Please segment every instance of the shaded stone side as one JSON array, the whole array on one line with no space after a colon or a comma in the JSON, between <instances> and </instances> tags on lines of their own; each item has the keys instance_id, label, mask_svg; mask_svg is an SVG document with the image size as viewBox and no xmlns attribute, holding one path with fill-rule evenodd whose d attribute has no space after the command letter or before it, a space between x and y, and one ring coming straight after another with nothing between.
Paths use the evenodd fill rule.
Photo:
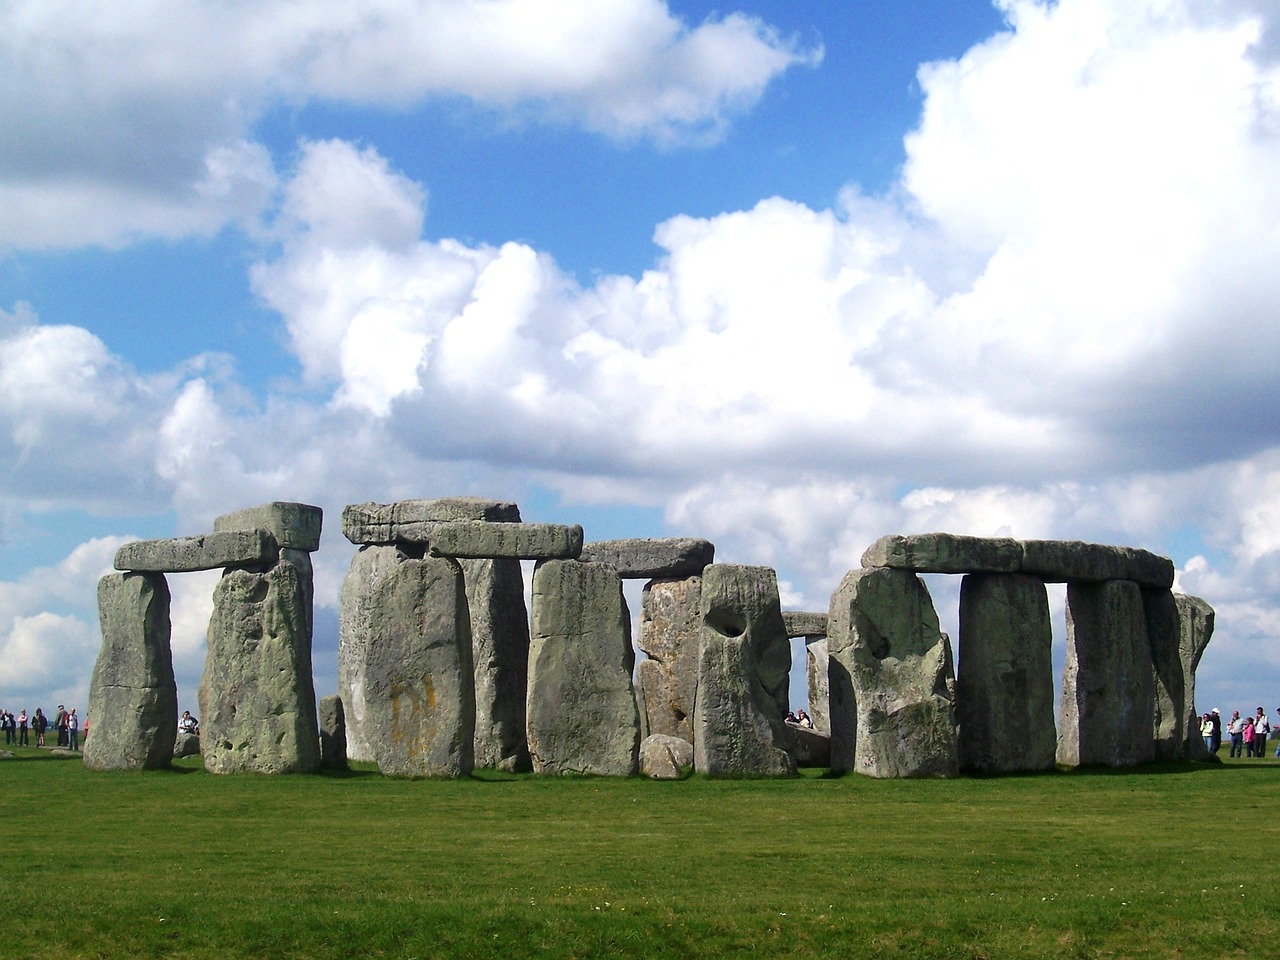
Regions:
<instances>
[{"instance_id":1,"label":"shaded stone side","mask_svg":"<svg viewBox=\"0 0 1280 960\"><path fill-rule=\"evenodd\" d=\"M552 774L586 774L628 776L636 773L641 726L632 685L634 654L631 644L630 617L617 573L610 565L572 561L552 560L539 563L534 569L527 711L527 738L534 772Z\"/></svg>"},{"instance_id":2,"label":"shaded stone side","mask_svg":"<svg viewBox=\"0 0 1280 960\"><path fill-rule=\"evenodd\" d=\"M1048 582L1103 582L1111 580L1136 581L1141 587L1153 589L1169 589L1174 580L1174 566L1170 559L1139 548L1111 546L1075 541L1042 541L1030 540L1022 542L1023 555L1021 571L1038 577Z\"/></svg>"},{"instance_id":3,"label":"shaded stone side","mask_svg":"<svg viewBox=\"0 0 1280 960\"><path fill-rule=\"evenodd\" d=\"M1185 701L1185 675L1179 647L1181 630L1177 606L1171 590L1142 590L1142 597L1147 636L1150 645L1153 668L1153 727L1154 755L1157 760L1187 759Z\"/></svg>"},{"instance_id":4,"label":"shaded stone side","mask_svg":"<svg viewBox=\"0 0 1280 960\"><path fill-rule=\"evenodd\" d=\"M214 519L213 532L264 529L272 534L280 546L304 552L318 551L322 529L323 513L320 507L296 502L273 502L221 515Z\"/></svg>"},{"instance_id":5,"label":"shaded stone side","mask_svg":"<svg viewBox=\"0 0 1280 960\"><path fill-rule=\"evenodd\" d=\"M697 576L714 559L714 545L707 540L692 538L636 538L585 543L579 558L585 562L600 562L612 564L623 579L673 579Z\"/></svg>"},{"instance_id":6,"label":"shaded stone side","mask_svg":"<svg viewBox=\"0 0 1280 960\"><path fill-rule=\"evenodd\" d=\"M904 570L874 568L850 570L833 595L829 617L831 764L835 770L852 769L873 777L953 776L958 770L953 664L949 640L942 632L928 590L916 574Z\"/></svg>"},{"instance_id":7,"label":"shaded stone side","mask_svg":"<svg viewBox=\"0 0 1280 960\"><path fill-rule=\"evenodd\" d=\"M241 772L280 773L313 772L320 767L319 740L305 593L296 568L284 560L263 574L234 569L225 573L215 589L205 670L198 692L202 727L202 751L207 771L220 774Z\"/></svg>"},{"instance_id":8,"label":"shaded stone side","mask_svg":"<svg viewBox=\"0 0 1280 960\"><path fill-rule=\"evenodd\" d=\"M1052 655L1052 631L1047 595L1042 580L1020 574L973 574L962 580L959 611L960 631L956 703L961 769L984 772L1008 772L1046 770L1054 767L1056 742Z\"/></svg>"},{"instance_id":9,"label":"shaded stone side","mask_svg":"<svg viewBox=\"0 0 1280 960\"><path fill-rule=\"evenodd\" d=\"M1154 686L1151 650L1140 588L1132 581L1114 580L1101 583L1070 583L1067 590L1067 650L1062 683L1057 761L1068 766L1097 765L1119 767L1135 765L1154 759Z\"/></svg>"},{"instance_id":10,"label":"shaded stone side","mask_svg":"<svg viewBox=\"0 0 1280 960\"><path fill-rule=\"evenodd\" d=\"M701 626L700 602L701 577L690 577L686 579L650 581L643 590L637 645L649 657L637 665L636 678L640 691L647 732L678 737L691 742L693 738L692 718L697 680L697 655Z\"/></svg>"},{"instance_id":11,"label":"shaded stone side","mask_svg":"<svg viewBox=\"0 0 1280 960\"><path fill-rule=\"evenodd\" d=\"M700 607L701 625L698 659L698 675L693 722L696 771L711 775L785 776L796 773L796 763L791 751L791 737L784 720L788 705L790 646L782 618L775 571L765 567L713 564L703 571Z\"/></svg>"},{"instance_id":12,"label":"shaded stone side","mask_svg":"<svg viewBox=\"0 0 1280 960\"><path fill-rule=\"evenodd\" d=\"M403 777L461 777L473 770L475 709L470 627L462 567L455 561L444 558L409 559L392 566L376 584L371 597L364 686L364 735L382 774Z\"/></svg>"},{"instance_id":13,"label":"shaded stone side","mask_svg":"<svg viewBox=\"0 0 1280 960\"><path fill-rule=\"evenodd\" d=\"M1215 624L1215 610L1201 598L1176 593L1174 597L1180 628L1178 649L1181 661L1184 685L1184 724L1188 755L1192 759L1206 759L1210 756L1199 733L1198 721L1195 714L1195 678L1198 665L1212 637Z\"/></svg>"},{"instance_id":14,"label":"shaded stone side","mask_svg":"<svg viewBox=\"0 0 1280 960\"><path fill-rule=\"evenodd\" d=\"M475 725L474 762L476 767L513 771L530 769L525 730L529 641L529 620L524 597L523 576L519 560L500 559L496 560L462 560L471 627L475 698Z\"/></svg>"},{"instance_id":15,"label":"shaded stone side","mask_svg":"<svg viewBox=\"0 0 1280 960\"><path fill-rule=\"evenodd\" d=\"M806 654L809 700L808 712L816 732L829 737L831 732L830 721L829 641L825 635L817 638L807 638L806 647Z\"/></svg>"},{"instance_id":16,"label":"shaded stone side","mask_svg":"<svg viewBox=\"0 0 1280 960\"><path fill-rule=\"evenodd\" d=\"M236 567L265 567L274 564L279 557L279 546L274 537L265 529L233 530L190 537L131 542L121 546L115 555L114 566L116 570L142 572L189 572Z\"/></svg>"},{"instance_id":17,"label":"shaded stone side","mask_svg":"<svg viewBox=\"0 0 1280 960\"><path fill-rule=\"evenodd\" d=\"M93 770L167 768L174 751L178 714L178 705L170 645L170 594L163 573L106 575L98 583L98 600L102 645L92 673L87 716L93 717L93 737L85 740L83 756L85 765Z\"/></svg>"},{"instance_id":18,"label":"shaded stone side","mask_svg":"<svg viewBox=\"0 0 1280 960\"><path fill-rule=\"evenodd\" d=\"M319 724L321 765L323 769L340 770L348 769L348 761L346 749L346 735L343 705L339 696L329 695L319 700Z\"/></svg>"}]
</instances>

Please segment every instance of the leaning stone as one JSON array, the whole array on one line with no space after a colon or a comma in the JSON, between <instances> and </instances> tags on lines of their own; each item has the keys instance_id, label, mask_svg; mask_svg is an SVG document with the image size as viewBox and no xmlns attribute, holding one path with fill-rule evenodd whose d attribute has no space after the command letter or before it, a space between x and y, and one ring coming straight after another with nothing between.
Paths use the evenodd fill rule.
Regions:
<instances>
[{"instance_id":1,"label":"leaning stone","mask_svg":"<svg viewBox=\"0 0 1280 960\"><path fill-rule=\"evenodd\" d=\"M514 771L530 769L525 729L529 641L529 623L520 562L512 559L485 560L460 560L463 571L471 625L476 717L475 722L474 763L476 767Z\"/></svg>"},{"instance_id":2,"label":"leaning stone","mask_svg":"<svg viewBox=\"0 0 1280 960\"><path fill-rule=\"evenodd\" d=\"M862 567L888 567L922 573L1012 573L1018 570L1022 560L1022 551L1018 541L1007 538L985 538L944 533L928 533L906 536L891 535L880 538L865 551L861 559Z\"/></svg>"},{"instance_id":3,"label":"leaning stone","mask_svg":"<svg viewBox=\"0 0 1280 960\"><path fill-rule=\"evenodd\" d=\"M693 742L692 719L697 678L697 653L700 640L701 620L700 609L701 577L690 577L678 580L653 580L643 590L637 645L648 657L637 665L636 677L643 706L643 715L648 733L672 735Z\"/></svg>"},{"instance_id":4,"label":"leaning stone","mask_svg":"<svg viewBox=\"0 0 1280 960\"><path fill-rule=\"evenodd\" d=\"M170 647L170 595L164 575L156 573L106 574L97 585L102 644L90 683L88 715L92 717L94 737L85 739L84 764L95 770L157 769L167 767L173 754L179 708Z\"/></svg>"},{"instance_id":5,"label":"leaning stone","mask_svg":"<svg viewBox=\"0 0 1280 960\"><path fill-rule=\"evenodd\" d=\"M637 538L593 542L584 544L579 559L585 562L601 562L611 564L623 579L683 578L699 575L714 559L714 545L707 540L690 538Z\"/></svg>"},{"instance_id":6,"label":"leaning stone","mask_svg":"<svg viewBox=\"0 0 1280 960\"><path fill-rule=\"evenodd\" d=\"M319 722L321 767L325 769L338 770L348 769L348 762L346 752L346 737L344 713L341 698L335 695L322 697L319 703Z\"/></svg>"},{"instance_id":7,"label":"leaning stone","mask_svg":"<svg viewBox=\"0 0 1280 960\"><path fill-rule=\"evenodd\" d=\"M295 502L272 502L218 516L214 521L214 532L220 532L265 529L271 533L281 547L310 553L318 550L321 536L323 513L321 507Z\"/></svg>"},{"instance_id":8,"label":"leaning stone","mask_svg":"<svg viewBox=\"0 0 1280 960\"><path fill-rule=\"evenodd\" d=\"M1018 574L972 574L962 580L959 611L959 671L956 685L961 769L983 772L1018 772L1051 769L1054 765L1056 745L1052 653L1052 629L1045 585L1037 578Z\"/></svg>"},{"instance_id":9,"label":"leaning stone","mask_svg":"<svg viewBox=\"0 0 1280 960\"><path fill-rule=\"evenodd\" d=\"M1184 682L1184 709L1186 717L1184 724L1189 759L1209 760L1210 755L1199 733L1199 727L1195 712L1195 678L1198 665L1213 635L1215 624L1215 610L1202 598L1181 594L1174 594L1180 629L1178 647Z\"/></svg>"},{"instance_id":10,"label":"leaning stone","mask_svg":"<svg viewBox=\"0 0 1280 960\"><path fill-rule=\"evenodd\" d=\"M775 571L766 567L714 564L704 569L700 609L702 622L694 716L695 769L702 774L719 775L786 776L796 772L795 760L790 752L791 740L784 720L788 705L790 645L782 619Z\"/></svg>"},{"instance_id":11,"label":"leaning stone","mask_svg":"<svg viewBox=\"0 0 1280 960\"><path fill-rule=\"evenodd\" d=\"M928 590L918 576L909 571L879 567L850 570L833 595L829 617L831 765L834 770L852 769L873 777L911 777L952 776L958 772L958 749L955 726L953 662L948 638L942 633Z\"/></svg>"},{"instance_id":12,"label":"leaning stone","mask_svg":"<svg viewBox=\"0 0 1280 960\"><path fill-rule=\"evenodd\" d=\"M673 780L681 778L687 769L692 766L694 757L694 746L685 739L661 734L652 734L641 743L639 753L640 774L652 779Z\"/></svg>"},{"instance_id":13,"label":"leaning stone","mask_svg":"<svg viewBox=\"0 0 1280 960\"><path fill-rule=\"evenodd\" d=\"M830 719L829 708L830 694L829 671L829 641L824 632L822 637L810 640L806 644L806 653L809 702L808 713L814 725L814 730L825 736L830 737Z\"/></svg>"},{"instance_id":14,"label":"leaning stone","mask_svg":"<svg viewBox=\"0 0 1280 960\"><path fill-rule=\"evenodd\" d=\"M451 497L434 499L405 500L389 504L368 503L348 505L343 510L342 527L345 538L356 544L390 544L402 539L398 534L400 525L422 524L428 522L461 521L521 522L517 504L507 502L471 497Z\"/></svg>"},{"instance_id":15,"label":"leaning stone","mask_svg":"<svg viewBox=\"0 0 1280 960\"><path fill-rule=\"evenodd\" d=\"M527 711L527 736L534 772L552 774L589 774L627 776L636 773L640 725L632 683L634 659L630 633L630 617L622 591L622 581L610 565L550 559L537 564L533 577L532 614Z\"/></svg>"},{"instance_id":16,"label":"leaning stone","mask_svg":"<svg viewBox=\"0 0 1280 960\"><path fill-rule=\"evenodd\" d=\"M376 587L371 598L371 629L367 645L367 671L364 684L365 734L380 770L386 775L406 777L460 777L469 775L473 768L475 702L472 675L470 628L462 569L457 562L446 558L409 559L392 567Z\"/></svg>"},{"instance_id":17,"label":"leaning stone","mask_svg":"<svg viewBox=\"0 0 1280 960\"><path fill-rule=\"evenodd\" d=\"M1047 582L1101 582L1109 580L1129 580L1146 589L1170 589L1175 578L1172 560L1138 548L1110 546L1076 541L1044 541L1030 540L1022 542L1023 555L1021 572L1036 576Z\"/></svg>"},{"instance_id":18,"label":"leaning stone","mask_svg":"<svg viewBox=\"0 0 1280 960\"><path fill-rule=\"evenodd\" d=\"M214 610L209 624L206 666L198 691L202 728L202 750L206 771L219 774L249 772L277 774L315 772L321 762L304 591L295 567L284 560L263 574L234 569L223 575L214 592Z\"/></svg>"},{"instance_id":19,"label":"leaning stone","mask_svg":"<svg viewBox=\"0 0 1280 960\"><path fill-rule=\"evenodd\" d=\"M178 759L191 756L196 756L200 754L200 735L196 732L180 732L176 736L173 749L173 758Z\"/></svg>"},{"instance_id":20,"label":"leaning stone","mask_svg":"<svg viewBox=\"0 0 1280 960\"><path fill-rule=\"evenodd\" d=\"M814 638L826 636L828 616L827 612L813 612L783 611L782 615L785 629L789 638Z\"/></svg>"},{"instance_id":21,"label":"leaning stone","mask_svg":"<svg viewBox=\"0 0 1280 960\"><path fill-rule=\"evenodd\" d=\"M1153 732L1154 688L1152 659L1140 587L1130 580L1112 580L1101 583L1070 582L1067 589L1067 651L1062 684L1057 761L1065 766L1130 766L1152 760L1155 755Z\"/></svg>"},{"instance_id":22,"label":"leaning stone","mask_svg":"<svg viewBox=\"0 0 1280 960\"><path fill-rule=\"evenodd\" d=\"M137 572L190 572L215 569L270 566L279 558L279 545L268 530L257 529L219 532L192 537L131 542L121 546L115 556L114 566L117 570Z\"/></svg>"}]
</instances>

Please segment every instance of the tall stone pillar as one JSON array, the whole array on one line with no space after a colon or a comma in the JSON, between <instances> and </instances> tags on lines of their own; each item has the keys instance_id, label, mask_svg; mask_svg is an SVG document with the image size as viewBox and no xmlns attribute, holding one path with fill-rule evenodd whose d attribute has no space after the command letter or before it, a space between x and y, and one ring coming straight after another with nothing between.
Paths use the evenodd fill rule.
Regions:
<instances>
[{"instance_id":1,"label":"tall stone pillar","mask_svg":"<svg viewBox=\"0 0 1280 960\"><path fill-rule=\"evenodd\" d=\"M830 719L829 642L826 634L819 636L805 636L809 701L809 715L817 732L829 738L831 732Z\"/></svg>"},{"instance_id":2,"label":"tall stone pillar","mask_svg":"<svg viewBox=\"0 0 1280 960\"><path fill-rule=\"evenodd\" d=\"M513 771L530 769L525 733L529 642L529 621L524 596L523 577L520 561L515 559L474 559L460 561L464 575L471 627L475 696L475 766Z\"/></svg>"},{"instance_id":3,"label":"tall stone pillar","mask_svg":"<svg viewBox=\"0 0 1280 960\"><path fill-rule=\"evenodd\" d=\"M687 578L652 580L644 587L637 645L647 656L635 669L649 735L658 734L677 737L693 743L692 721L697 680L697 656L701 623L700 614L701 576Z\"/></svg>"},{"instance_id":4,"label":"tall stone pillar","mask_svg":"<svg viewBox=\"0 0 1280 960\"><path fill-rule=\"evenodd\" d=\"M1209 755L1198 730L1198 720L1195 713L1195 678L1198 665L1212 637L1215 624L1215 610L1201 598L1176 593L1174 597L1179 623L1179 636L1178 647L1184 684L1184 725L1188 754L1191 759L1206 759Z\"/></svg>"}]
</instances>

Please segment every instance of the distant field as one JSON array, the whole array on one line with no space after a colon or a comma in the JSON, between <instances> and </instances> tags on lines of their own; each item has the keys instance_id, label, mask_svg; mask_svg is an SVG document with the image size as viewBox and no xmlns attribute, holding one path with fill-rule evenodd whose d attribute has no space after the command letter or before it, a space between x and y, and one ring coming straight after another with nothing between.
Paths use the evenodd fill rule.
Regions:
<instances>
[{"instance_id":1,"label":"distant field","mask_svg":"<svg viewBox=\"0 0 1280 960\"><path fill-rule=\"evenodd\" d=\"M95 774L45 751L25 750L0 764L0 880L4 885L0 958L213 958L717 956L884 958L1259 958L1280 956L1280 761L1234 761L1219 767L1156 765L1136 773L1101 772L944 781L875 781L857 776L773 781L546 779L491 774L460 782L394 781L364 769L345 776L209 777L193 758L171 773Z\"/></svg>"}]
</instances>

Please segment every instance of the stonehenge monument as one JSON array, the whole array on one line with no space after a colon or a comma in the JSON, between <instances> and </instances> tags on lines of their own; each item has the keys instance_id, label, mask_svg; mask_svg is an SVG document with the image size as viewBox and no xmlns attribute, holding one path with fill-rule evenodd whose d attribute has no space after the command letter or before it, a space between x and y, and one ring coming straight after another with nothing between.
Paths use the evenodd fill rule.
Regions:
<instances>
[{"instance_id":1,"label":"stonehenge monument","mask_svg":"<svg viewBox=\"0 0 1280 960\"><path fill-rule=\"evenodd\" d=\"M320 547L322 511L302 503L274 502L218 516L207 534L123 544L98 588L102 641L88 700L95 731L83 759L94 770L166 767L175 753L178 710L170 647L168 574L220 568L199 695L203 765L210 773L308 773L371 761L389 777L466 777L475 769L676 779L689 769L711 776L791 776L803 764L879 777L950 777L961 773L1035 772L1062 766L1130 766L1150 761L1205 758L1194 715L1195 671L1214 630L1214 612L1207 602L1172 592L1173 562L1145 550L1079 542L925 534L881 537L833 592L827 612L782 611L773 569L715 562L712 543L689 537L585 542L581 526L523 522L516 504L471 496L347 505L342 533L356 548L340 594L337 694L316 702L311 659L314 594L311 554ZM812 730L787 724L792 638L803 638ZM944 633L922 574L961 575L956 643ZM1066 660L1056 704L1047 583L1066 583ZM644 580L635 640L622 582ZM536 561L527 605L522 561Z\"/></svg>"}]
</instances>

